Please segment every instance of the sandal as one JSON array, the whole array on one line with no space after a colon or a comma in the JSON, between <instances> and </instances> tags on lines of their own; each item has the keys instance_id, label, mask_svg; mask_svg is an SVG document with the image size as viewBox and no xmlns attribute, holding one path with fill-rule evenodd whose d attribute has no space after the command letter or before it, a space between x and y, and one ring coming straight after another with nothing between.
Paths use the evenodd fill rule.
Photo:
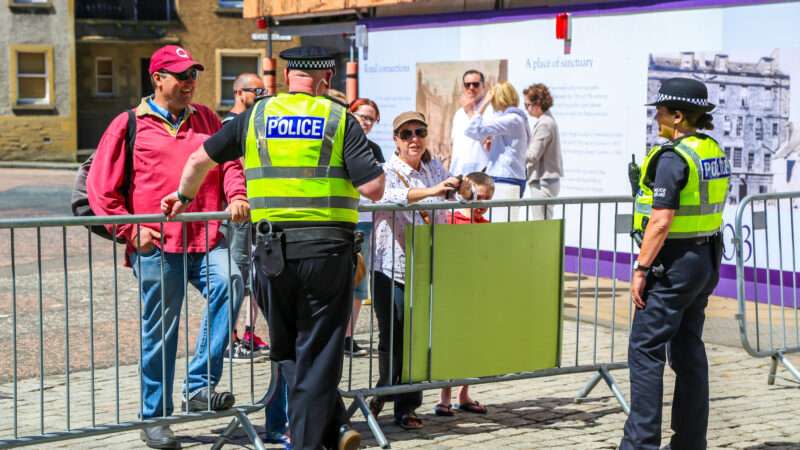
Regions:
<instances>
[{"instance_id":1,"label":"sandal","mask_svg":"<svg viewBox=\"0 0 800 450\"><path fill-rule=\"evenodd\" d=\"M458 409L462 411L478 414L487 414L487 408L479 403L478 401L472 401L463 404L459 404Z\"/></svg>"},{"instance_id":2,"label":"sandal","mask_svg":"<svg viewBox=\"0 0 800 450\"><path fill-rule=\"evenodd\" d=\"M452 405L448 404L444 404L440 403L435 406L434 410L435 416L446 417L450 417L455 415L452 409Z\"/></svg>"},{"instance_id":3,"label":"sandal","mask_svg":"<svg viewBox=\"0 0 800 450\"><path fill-rule=\"evenodd\" d=\"M385 401L377 397L373 397L369 402L369 408L371 413L376 419L382 410L385 404Z\"/></svg>"},{"instance_id":4,"label":"sandal","mask_svg":"<svg viewBox=\"0 0 800 450\"><path fill-rule=\"evenodd\" d=\"M411 412L403 415L399 418L395 418L395 424L396 424L405 430L417 430L423 428L423 424L422 420L417 417L415 413Z\"/></svg>"}]
</instances>

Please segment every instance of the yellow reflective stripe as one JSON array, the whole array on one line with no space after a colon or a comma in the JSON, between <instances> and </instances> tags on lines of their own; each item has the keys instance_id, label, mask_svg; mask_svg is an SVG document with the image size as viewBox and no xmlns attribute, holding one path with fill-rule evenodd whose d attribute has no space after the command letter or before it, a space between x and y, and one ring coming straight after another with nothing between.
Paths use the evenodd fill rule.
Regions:
<instances>
[{"instance_id":1,"label":"yellow reflective stripe","mask_svg":"<svg viewBox=\"0 0 800 450\"><path fill-rule=\"evenodd\" d=\"M353 186L349 179L332 178L328 179L321 178L311 179L277 178L276 179L262 178L263 179L247 180L248 197L267 196L298 197L312 197L343 196L358 198L359 196L358 192Z\"/></svg>"},{"instance_id":2,"label":"yellow reflective stripe","mask_svg":"<svg viewBox=\"0 0 800 450\"><path fill-rule=\"evenodd\" d=\"M252 209L258 209L306 208L325 209L339 208L348 209L358 209L359 198L330 196L332 197L277 197L272 196L268 197L252 197L248 199Z\"/></svg>"},{"instance_id":3,"label":"yellow reflective stripe","mask_svg":"<svg viewBox=\"0 0 800 450\"><path fill-rule=\"evenodd\" d=\"M261 178L340 178L349 179L348 172L342 167L276 167L262 167L246 169L245 175L248 180L253 180Z\"/></svg>"},{"instance_id":4,"label":"yellow reflective stripe","mask_svg":"<svg viewBox=\"0 0 800 450\"><path fill-rule=\"evenodd\" d=\"M674 216L697 216L721 213L726 205L722 203L713 204L680 206L678 210L677 209ZM642 204L637 202L635 205L636 212L650 216L652 209L652 204Z\"/></svg>"},{"instance_id":5,"label":"yellow reflective stripe","mask_svg":"<svg viewBox=\"0 0 800 450\"><path fill-rule=\"evenodd\" d=\"M349 209L332 208L324 210L297 208L286 209L251 209L251 220L255 223L262 219L266 219L275 222L339 222L358 223L358 211Z\"/></svg>"}]
</instances>

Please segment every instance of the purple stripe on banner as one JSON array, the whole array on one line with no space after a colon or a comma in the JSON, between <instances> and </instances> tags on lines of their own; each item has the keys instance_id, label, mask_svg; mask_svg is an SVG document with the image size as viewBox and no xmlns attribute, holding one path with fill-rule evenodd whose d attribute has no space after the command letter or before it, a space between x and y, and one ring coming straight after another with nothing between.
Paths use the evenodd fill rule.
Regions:
<instances>
[{"instance_id":1,"label":"purple stripe on banner","mask_svg":"<svg viewBox=\"0 0 800 450\"><path fill-rule=\"evenodd\" d=\"M365 19L358 22L366 25L372 30L476 25L537 19L552 18L558 13L569 12L575 17L584 17L617 14L630 14L674 10L740 6L749 6L761 4L781 3L781 0L682 0L678 1L634 0L601 3L509 9L407 16L397 16Z\"/></svg>"},{"instance_id":2,"label":"purple stripe on banner","mask_svg":"<svg viewBox=\"0 0 800 450\"><path fill-rule=\"evenodd\" d=\"M800 273L770 269L769 274L769 302L774 305L780 305L791 307L800 305L800 294L795 290L795 286L800 287ZM599 265L596 259L597 253L595 249L583 249L581 253L581 273L586 276L595 276L597 266L599 268L599 277L611 278L614 265L614 252L603 250L599 251ZM746 267L744 271L745 279L745 298L751 301L756 300L761 303L767 303L767 270L762 268L756 270ZM720 280L714 294L718 296L733 298L737 298L736 273L736 268L734 264L723 264L720 270ZM629 281L631 268L631 254L626 252L617 252L616 257L616 278L621 281ZM566 273L577 274L579 261L577 247L566 247L564 265ZM780 275L783 280L783 301L781 300ZM754 284L754 271L758 281Z\"/></svg>"}]
</instances>

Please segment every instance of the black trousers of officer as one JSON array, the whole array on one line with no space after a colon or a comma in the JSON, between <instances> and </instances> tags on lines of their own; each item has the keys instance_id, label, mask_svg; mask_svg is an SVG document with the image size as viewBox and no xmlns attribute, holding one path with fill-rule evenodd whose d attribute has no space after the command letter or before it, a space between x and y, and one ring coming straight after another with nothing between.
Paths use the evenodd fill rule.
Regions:
<instances>
[{"instance_id":1,"label":"black trousers of officer","mask_svg":"<svg viewBox=\"0 0 800 450\"><path fill-rule=\"evenodd\" d=\"M722 245L718 237L699 245L696 240L667 240L658 258L665 267L665 274L658 279L648 274L644 297L646 308L636 311L630 334L628 358L631 388L631 411L624 428L620 450L658 450L661 444L663 373L667 355L676 379L672 407L671 427L675 433L671 440L672 450L704 450L707 446L706 438L709 409L708 364L702 337L705 316L704 311L710 295L718 282Z\"/></svg>"},{"instance_id":2,"label":"black trousers of officer","mask_svg":"<svg viewBox=\"0 0 800 450\"><path fill-rule=\"evenodd\" d=\"M338 444L338 433L341 426L348 423L348 416L338 389L343 367L344 336L352 306L353 276L354 272L352 246L351 250L327 256L287 261L283 272L275 278L268 279L256 269L258 285L270 287L269 295L258 295L259 303L268 300L266 311L271 345L270 358L277 362L289 388L289 425L294 449L317 450L323 447L336 448Z\"/></svg>"}]
</instances>

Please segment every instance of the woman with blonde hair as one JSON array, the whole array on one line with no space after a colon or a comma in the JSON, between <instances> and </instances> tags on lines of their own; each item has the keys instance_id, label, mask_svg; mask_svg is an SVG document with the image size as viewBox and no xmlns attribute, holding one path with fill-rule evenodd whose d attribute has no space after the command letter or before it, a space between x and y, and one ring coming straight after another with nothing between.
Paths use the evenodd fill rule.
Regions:
<instances>
[{"instance_id":1,"label":"woman with blonde hair","mask_svg":"<svg viewBox=\"0 0 800 450\"><path fill-rule=\"evenodd\" d=\"M503 82L492 87L481 103L478 114L473 117L465 132L466 136L479 141L489 138L489 163L484 171L495 180L495 199L518 199L522 196L526 182L525 162L530 136L526 113L519 106L519 95L511 83ZM518 215L517 208L495 208L490 217L493 222L502 222L516 220ZM485 119L482 115L490 104L496 113L490 117Z\"/></svg>"}]
</instances>

